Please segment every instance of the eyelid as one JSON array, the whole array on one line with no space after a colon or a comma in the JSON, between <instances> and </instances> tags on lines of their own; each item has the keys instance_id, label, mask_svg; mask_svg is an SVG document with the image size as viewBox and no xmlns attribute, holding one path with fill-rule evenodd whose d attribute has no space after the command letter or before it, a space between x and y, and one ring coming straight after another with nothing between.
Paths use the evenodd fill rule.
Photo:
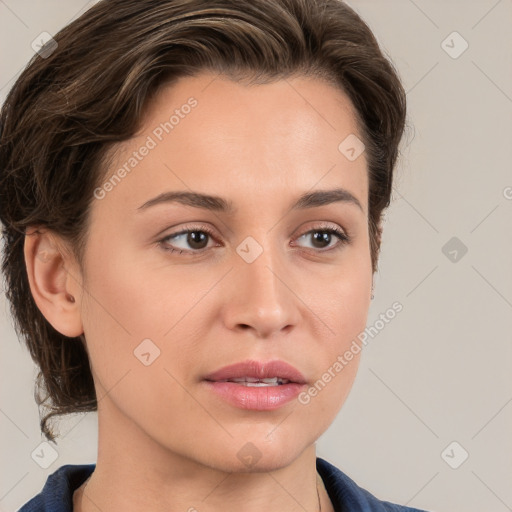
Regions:
<instances>
[{"instance_id":1,"label":"eyelid","mask_svg":"<svg viewBox=\"0 0 512 512\"><path fill-rule=\"evenodd\" d=\"M179 231L173 232L169 234L164 237L165 238L173 237L182 234L193 231L203 231L211 235L212 237L215 236L214 230L209 226L205 224L199 223L198 224L192 223L188 223L183 225Z\"/></svg>"},{"instance_id":2,"label":"eyelid","mask_svg":"<svg viewBox=\"0 0 512 512\"><path fill-rule=\"evenodd\" d=\"M207 233L212 239L216 240L216 234L213 229L209 226L205 224L200 223L196 224L190 223L192 224L186 224L177 231L166 235L157 240L157 244L161 246L165 250L169 252L175 252L192 254L196 254L198 255L205 252L207 249L198 250L176 249L165 247L164 245L168 239L176 237L180 235L195 231L199 231Z\"/></svg>"},{"instance_id":3,"label":"eyelid","mask_svg":"<svg viewBox=\"0 0 512 512\"><path fill-rule=\"evenodd\" d=\"M352 234L344 227L340 225L326 221L316 221L311 221L312 226L296 238L300 238L300 237L313 231L332 230L336 231L345 236L348 240L352 240Z\"/></svg>"},{"instance_id":4,"label":"eyelid","mask_svg":"<svg viewBox=\"0 0 512 512\"><path fill-rule=\"evenodd\" d=\"M315 231L331 231L338 239L338 243L334 246L328 249L304 249L318 253L329 252L352 242L352 235L345 228L335 224L324 221L318 223L311 226L311 228L304 231L299 235L294 237L292 241L299 239ZM180 229L161 238L156 243L168 252L179 252L179 254L199 255L204 253L212 247L198 250L186 249L178 249L170 247L165 247L166 240L176 237L180 235L195 231L199 231L207 233L213 240L216 240L216 234L210 226L201 223L197 224L190 223L185 225Z\"/></svg>"},{"instance_id":5,"label":"eyelid","mask_svg":"<svg viewBox=\"0 0 512 512\"><path fill-rule=\"evenodd\" d=\"M315 232L327 231L333 233L338 239L338 243L332 247L325 249L304 249L307 251L312 251L315 253L330 253L335 250L340 249L344 246L352 243L352 234L350 233L344 228L336 224L329 223L325 221L321 221L320 223L313 226L305 231L300 235L293 239L296 240Z\"/></svg>"}]
</instances>

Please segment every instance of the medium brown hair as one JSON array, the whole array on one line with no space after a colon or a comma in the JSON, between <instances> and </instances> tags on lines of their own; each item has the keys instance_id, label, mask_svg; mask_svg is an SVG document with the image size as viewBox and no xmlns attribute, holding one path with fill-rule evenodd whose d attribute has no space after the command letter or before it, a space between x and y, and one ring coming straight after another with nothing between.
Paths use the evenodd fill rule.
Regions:
<instances>
[{"instance_id":1,"label":"medium brown hair","mask_svg":"<svg viewBox=\"0 0 512 512\"><path fill-rule=\"evenodd\" d=\"M18 336L23 339L39 369L35 391L36 403L48 409L39 426L49 441L56 438L47 422L52 416L98 409L93 379L83 337L69 338L56 331L39 311L30 290L24 256L24 241L27 227L42 226L68 241L78 262L82 265L94 190L104 181L110 149L137 133L150 99L155 96L161 87L204 70L218 72L234 80L250 77L257 84L304 74L324 79L346 93L352 102L365 147L368 164L368 224L373 273L377 268L380 240L378 226L383 211L390 203L393 173L406 120L406 97L396 70L382 52L368 25L348 6L339 0L102 0L54 36L57 46L52 53L33 57L8 94L0 115L0 216L4 245L3 266L6 291Z\"/></svg>"}]
</instances>

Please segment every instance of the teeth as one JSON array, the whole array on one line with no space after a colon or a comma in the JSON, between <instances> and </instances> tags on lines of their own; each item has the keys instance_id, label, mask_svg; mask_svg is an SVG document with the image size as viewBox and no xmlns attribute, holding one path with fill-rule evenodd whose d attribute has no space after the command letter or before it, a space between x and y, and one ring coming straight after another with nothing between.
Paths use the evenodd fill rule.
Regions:
<instances>
[{"instance_id":1,"label":"teeth","mask_svg":"<svg viewBox=\"0 0 512 512\"><path fill-rule=\"evenodd\" d=\"M246 377L240 377L242 378L237 378L229 379L229 381L233 382L237 382L241 383L248 382L252 383L259 382L259 380L258 378Z\"/></svg>"},{"instance_id":2,"label":"teeth","mask_svg":"<svg viewBox=\"0 0 512 512\"><path fill-rule=\"evenodd\" d=\"M286 379L282 379L278 377L260 379L251 377L243 377L239 378L235 378L226 380L229 382L233 382L244 385L250 387L276 386L278 385L287 384L289 381Z\"/></svg>"}]
</instances>

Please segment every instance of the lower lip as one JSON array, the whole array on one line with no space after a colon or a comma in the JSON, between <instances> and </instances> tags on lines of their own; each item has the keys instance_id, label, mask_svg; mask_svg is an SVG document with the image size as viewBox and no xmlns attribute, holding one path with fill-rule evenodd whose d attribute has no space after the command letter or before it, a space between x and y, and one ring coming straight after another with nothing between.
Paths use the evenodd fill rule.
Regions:
<instances>
[{"instance_id":1,"label":"lower lip","mask_svg":"<svg viewBox=\"0 0 512 512\"><path fill-rule=\"evenodd\" d=\"M291 383L273 386L250 387L232 382L205 381L209 389L234 406L242 409L263 411L270 410L275 410L296 398L305 386L305 384Z\"/></svg>"}]
</instances>

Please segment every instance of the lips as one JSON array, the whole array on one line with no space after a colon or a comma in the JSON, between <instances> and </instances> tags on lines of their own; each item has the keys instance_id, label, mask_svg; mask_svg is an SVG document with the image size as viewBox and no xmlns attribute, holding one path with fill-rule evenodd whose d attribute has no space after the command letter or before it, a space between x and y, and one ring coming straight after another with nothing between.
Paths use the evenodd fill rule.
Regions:
<instances>
[{"instance_id":1,"label":"lips","mask_svg":"<svg viewBox=\"0 0 512 512\"><path fill-rule=\"evenodd\" d=\"M289 383L305 384L306 380L302 374L295 368L286 362L277 360L271 361L265 363L252 360L249 360L224 367L207 376L205 380L209 381L224 382L228 381L249 384L253 384L262 383L270 385L281 385Z\"/></svg>"},{"instance_id":2,"label":"lips","mask_svg":"<svg viewBox=\"0 0 512 512\"><path fill-rule=\"evenodd\" d=\"M208 392L237 408L256 411L269 411L278 409L294 399L305 388L306 380L298 370L289 364L278 360L268 362L246 361L224 367L208 375L203 382Z\"/></svg>"}]
</instances>

